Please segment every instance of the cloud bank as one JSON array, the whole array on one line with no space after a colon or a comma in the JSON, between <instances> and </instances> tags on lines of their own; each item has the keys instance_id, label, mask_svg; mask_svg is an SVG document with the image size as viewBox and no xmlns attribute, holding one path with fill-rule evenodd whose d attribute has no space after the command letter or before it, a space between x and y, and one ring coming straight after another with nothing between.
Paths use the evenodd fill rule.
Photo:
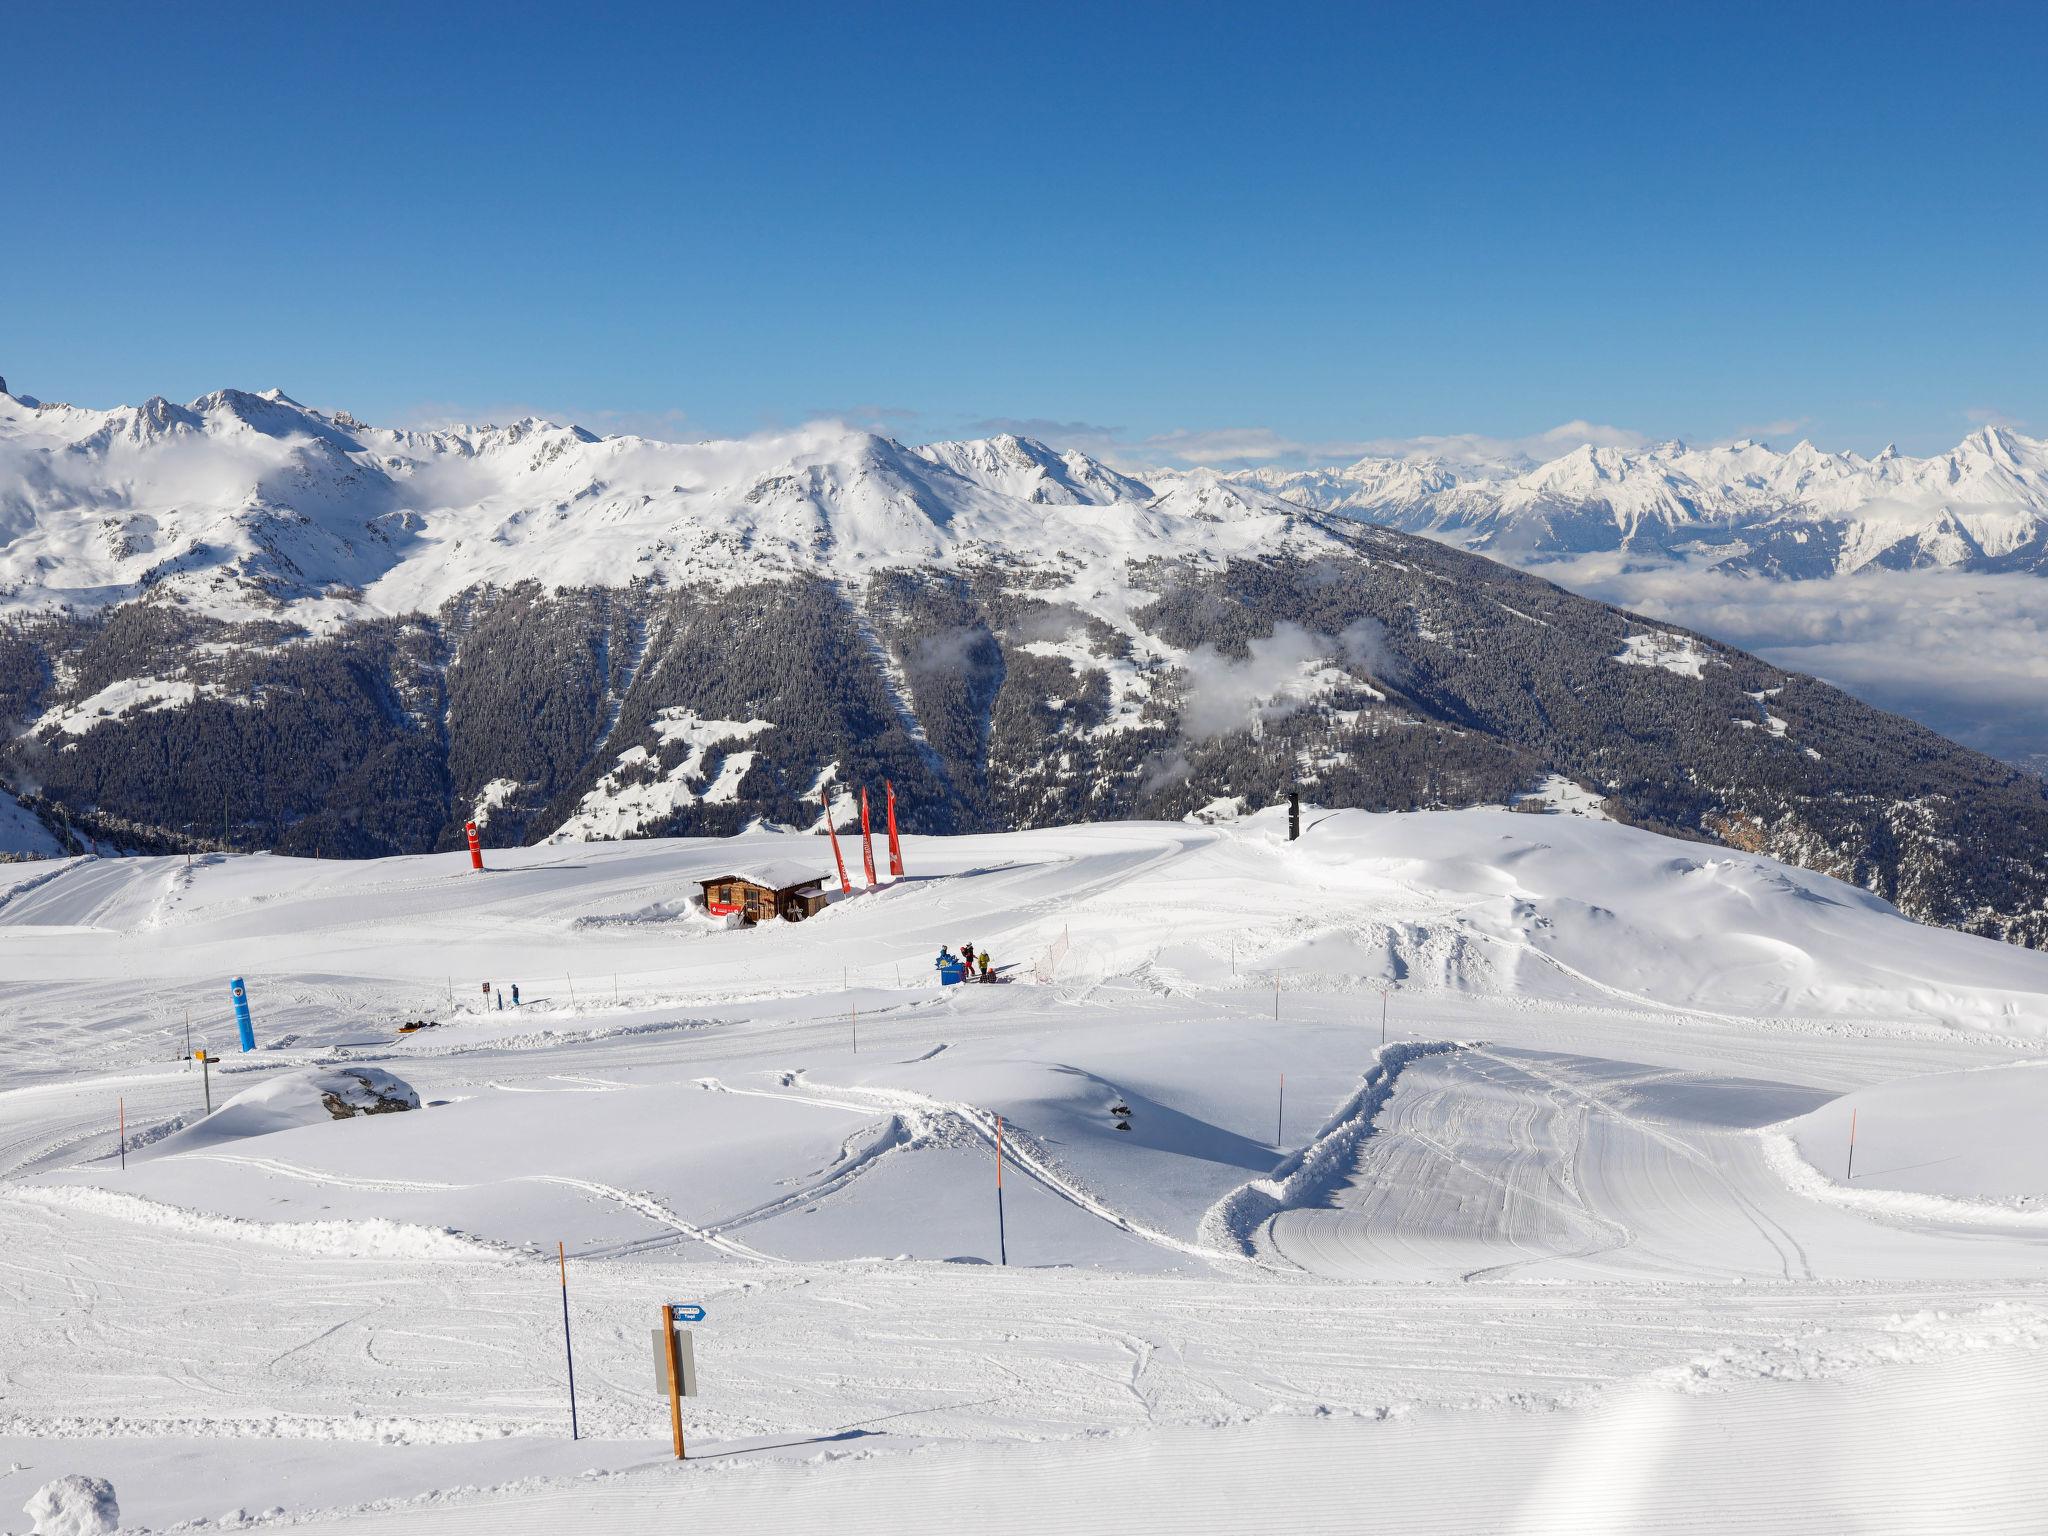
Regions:
<instances>
[{"instance_id":1,"label":"cloud bank","mask_svg":"<svg viewBox=\"0 0 2048 1536\"><path fill-rule=\"evenodd\" d=\"M1913 718L1975 749L2041 771L2048 771L2048 580L2026 574L1988 575L1939 570L1873 571L1818 581L1771 582L1685 568L1630 570L1615 556L1595 556L1539 568L1542 574L1586 595L1687 626L1756 653L1778 666L1813 674L1881 708Z\"/></svg>"}]
</instances>

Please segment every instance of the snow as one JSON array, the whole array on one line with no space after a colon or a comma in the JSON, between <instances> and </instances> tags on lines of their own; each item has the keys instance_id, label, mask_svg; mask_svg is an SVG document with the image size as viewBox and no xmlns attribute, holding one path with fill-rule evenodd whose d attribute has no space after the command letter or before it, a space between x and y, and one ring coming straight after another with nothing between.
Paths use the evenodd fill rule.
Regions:
<instances>
[{"instance_id":1,"label":"snow","mask_svg":"<svg viewBox=\"0 0 2048 1536\"><path fill-rule=\"evenodd\" d=\"M36 1491L22 1510L34 1520L34 1536L103 1536L116 1530L120 1523L119 1506L112 1486L106 1479L73 1474L54 1480Z\"/></svg>"},{"instance_id":2,"label":"snow","mask_svg":"<svg viewBox=\"0 0 2048 1536\"><path fill-rule=\"evenodd\" d=\"M0 788L0 854L37 859L62 856L63 849L53 834L12 795ZM0 884L5 882L6 876L0 876Z\"/></svg>"},{"instance_id":3,"label":"snow","mask_svg":"<svg viewBox=\"0 0 2048 1536\"><path fill-rule=\"evenodd\" d=\"M98 607L150 593L229 619L274 618L281 607L313 633L368 614L422 613L477 585L610 586L661 580L730 586L809 573L845 582L901 566L1019 559L1063 580L1136 558L1301 553L1328 546L1330 537L1300 522L1300 506L1213 477L1184 479L1163 493L1077 454L1010 437L918 449L831 421L739 440L679 443L595 434L538 420L433 432L371 427L273 395L223 390L181 407L160 399L105 411L31 404L0 394L0 608Z\"/></svg>"},{"instance_id":4,"label":"snow","mask_svg":"<svg viewBox=\"0 0 2048 1536\"><path fill-rule=\"evenodd\" d=\"M1367 458L1346 466L1241 471L1226 478L1301 502L1505 552L1581 553L1644 541L1649 549L1784 536L1813 548L1818 564L1805 575L1861 570L1904 548L1917 564L1960 565L2024 554L2048 532L2048 441L1986 427L1943 454L1913 459L1890 449L1874 458L1821 451L1805 441L1784 452L1752 440L1703 446L1672 442L1633 448L1582 444L1552 460L1451 458L1424 450L1403 458ZM1816 538L1832 523L1844 530L1840 549L1822 552Z\"/></svg>"},{"instance_id":5,"label":"snow","mask_svg":"<svg viewBox=\"0 0 2048 1536\"><path fill-rule=\"evenodd\" d=\"M1619 664L1657 668L1697 680L1704 676L1704 667L1716 660L1691 636L1658 631L1627 636L1620 652L1610 659Z\"/></svg>"},{"instance_id":6,"label":"snow","mask_svg":"<svg viewBox=\"0 0 2048 1536\"><path fill-rule=\"evenodd\" d=\"M906 840L910 877L797 923L741 929L683 917L698 880L781 859L826 868L812 835L495 849L485 876L461 852L361 863L254 856L61 861L0 901L0 1360L0 1499L13 1508L65 1471L113 1480L129 1524L159 1530L241 1509L310 1530L649 1530L687 1517L724 1529L879 1531L939 1524L967 1500L995 1531L1355 1527L1445 1531L2027 1529L2048 1496L2037 1445L2048 1428L2048 1159L2032 1144L2048 1056L2048 957L1909 922L1870 894L1812 873L1579 815L1312 813L1290 844L1283 811L1224 801L1203 820ZM674 1465L645 1356L652 1305L692 1299L703 1394L685 1404L692 1460ZM248 978L259 1048L215 1067L210 1118L182 1043L230 1040L225 977ZM354 1072L387 1073L416 1089L420 1110L334 1120L317 1085ZM932 954L971 939L1014 979L1005 986L936 987ZM557 1240L565 1246L583 1440L568 1440ZM522 1006L484 1012L478 981L521 982ZM993 1171L1000 1115L1007 1266L999 1262ZM1852 1110L1860 1139L1854 1181L1840 1164Z\"/></svg>"},{"instance_id":7,"label":"snow","mask_svg":"<svg viewBox=\"0 0 2048 1536\"><path fill-rule=\"evenodd\" d=\"M1513 797L1516 806L1525 810L1535 806L1543 807L1547 812L1603 820L1611 819L1603 808L1606 797L1562 775L1552 773L1545 776L1533 789Z\"/></svg>"},{"instance_id":8,"label":"snow","mask_svg":"<svg viewBox=\"0 0 2048 1536\"><path fill-rule=\"evenodd\" d=\"M496 778L487 783L478 794L470 818L480 829L488 825L492 813L511 802L524 786L519 781L507 778Z\"/></svg>"},{"instance_id":9,"label":"snow","mask_svg":"<svg viewBox=\"0 0 2048 1536\"><path fill-rule=\"evenodd\" d=\"M1953 1215L1975 1204L1977 1216L2001 1219L2015 1211L2033 1212L2048 1226L2048 1144L2040 1134L2042 1109L2048 1104L2048 1073L2043 1063L2025 1062L1876 1085L1837 1098L1785 1128L1802 1157L1848 1192L1890 1191L1940 1199ZM1846 1160L1853 1117L1856 1148L1853 1176Z\"/></svg>"},{"instance_id":10,"label":"snow","mask_svg":"<svg viewBox=\"0 0 2048 1536\"><path fill-rule=\"evenodd\" d=\"M655 753L636 744L617 755L614 767L583 796L576 811L555 833L550 841L628 838L693 803L731 803L737 799L739 784L759 756L749 749L724 758L717 777L707 786L703 782L708 757L720 747L748 739L773 726L766 720L729 721L702 718L684 708L662 709L651 728L662 746L684 745L687 755L663 773L655 767Z\"/></svg>"},{"instance_id":11,"label":"snow","mask_svg":"<svg viewBox=\"0 0 2048 1536\"><path fill-rule=\"evenodd\" d=\"M267 1136L299 1126L323 1126L350 1115L381 1112L385 1107L419 1107L418 1095L408 1084L384 1069L366 1066L316 1067L272 1076L233 1095L200 1122L180 1129L148 1147L147 1156L156 1157L243 1138Z\"/></svg>"},{"instance_id":12,"label":"snow","mask_svg":"<svg viewBox=\"0 0 2048 1536\"><path fill-rule=\"evenodd\" d=\"M132 712L184 708L200 696L213 696L214 690L186 681L143 677L117 680L76 703L46 711L29 729L80 737L103 722L120 718Z\"/></svg>"}]
</instances>

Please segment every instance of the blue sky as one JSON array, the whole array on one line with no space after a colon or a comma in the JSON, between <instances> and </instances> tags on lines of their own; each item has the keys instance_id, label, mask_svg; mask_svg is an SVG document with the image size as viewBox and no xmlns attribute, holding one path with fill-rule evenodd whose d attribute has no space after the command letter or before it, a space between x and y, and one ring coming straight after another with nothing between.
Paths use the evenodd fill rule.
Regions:
<instances>
[{"instance_id":1,"label":"blue sky","mask_svg":"<svg viewBox=\"0 0 2048 1536\"><path fill-rule=\"evenodd\" d=\"M1811 437L1825 447L1943 449L1986 418L2048 433L2048 8L1997 5L1726 7L839 6L541 8L17 7L0 64L10 143L1 173L10 279L0 315L0 371L18 392L95 404L272 386L379 421L502 417L534 410L608 429L711 436L837 413L918 439L1034 422L1041 435L1146 459L1323 458L1429 433L1524 439L1575 419L1645 435Z\"/></svg>"}]
</instances>

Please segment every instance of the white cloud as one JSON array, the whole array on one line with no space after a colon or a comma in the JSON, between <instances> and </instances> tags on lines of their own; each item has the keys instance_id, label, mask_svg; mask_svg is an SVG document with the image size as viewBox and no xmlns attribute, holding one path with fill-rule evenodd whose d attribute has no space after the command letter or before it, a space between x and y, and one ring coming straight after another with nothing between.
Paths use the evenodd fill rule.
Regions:
<instances>
[{"instance_id":1,"label":"white cloud","mask_svg":"<svg viewBox=\"0 0 2048 1536\"><path fill-rule=\"evenodd\" d=\"M1304 466L1348 462L1367 457L1389 458L1436 457L1455 463L1536 463L1555 458L1580 446L1636 448L1652 440L1634 429L1575 419L1537 433L1513 438L1473 433L1351 439L1309 439L1290 436L1267 427L1247 426L1171 431L1131 441L1118 441L1090 449L1124 466L1165 465L1182 468L1201 466L1223 469L1268 465Z\"/></svg>"},{"instance_id":2,"label":"white cloud","mask_svg":"<svg viewBox=\"0 0 2048 1536\"><path fill-rule=\"evenodd\" d=\"M1211 646L1199 646L1191 655L1180 725L1191 740L1204 740L1248 725L1255 718L1272 718L1299 708L1304 699L1282 699L1283 692L1331 655L1338 647L1328 636L1315 635L1297 624L1282 622L1269 637L1250 640L1246 657L1232 659Z\"/></svg>"},{"instance_id":3,"label":"white cloud","mask_svg":"<svg viewBox=\"0 0 2048 1536\"><path fill-rule=\"evenodd\" d=\"M1814 421L1811 416L1782 417L1752 425L1739 427L1733 435L1734 439L1764 439L1789 437L1804 431Z\"/></svg>"},{"instance_id":4,"label":"white cloud","mask_svg":"<svg viewBox=\"0 0 2048 1536\"><path fill-rule=\"evenodd\" d=\"M1964 415L1973 425L1995 427L2016 430L2026 430L2026 421L2007 412L1987 406L1973 406L1965 409Z\"/></svg>"},{"instance_id":5,"label":"white cloud","mask_svg":"<svg viewBox=\"0 0 2048 1536\"><path fill-rule=\"evenodd\" d=\"M645 410L582 409L512 402L474 405L445 401L421 402L399 413L393 425L428 431L449 430L469 426L510 423L534 417L564 426L577 425L599 436L630 435L665 441L689 440L705 434L689 429L687 413L679 409Z\"/></svg>"},{"instance_id":6,"label":"white cloud","mask_svg":"<svg viewBox=\"0 0 2048 1536\"><path fill-rule=\"evenodd\" d=\"M1988 575L1937 570L1875 571L1809 582L1777 582L1676 568L1627 570L1618 556L1596 556L1540 568L1543 574L1587 595L1695 629L1754 652L1776 665L1818 676L1879 707L1909 716L1982 752L2048 769L2048 580L2026 574Z\"/></svg>"},{"instance_id":7,"label":"white cloud","mask_svg":"<svg viewBox=\"0 0 2048 1536\"><path fill-rule=\"evenodd\" d=\"M1197 430L1178 429L1119 446L1119 451L1150 463L1171 463L1181 466L1235 467L1244 465L1331 456L1330 450L1288 437L1264 427L1225 427Z\"/></svg>"}]
</instances>

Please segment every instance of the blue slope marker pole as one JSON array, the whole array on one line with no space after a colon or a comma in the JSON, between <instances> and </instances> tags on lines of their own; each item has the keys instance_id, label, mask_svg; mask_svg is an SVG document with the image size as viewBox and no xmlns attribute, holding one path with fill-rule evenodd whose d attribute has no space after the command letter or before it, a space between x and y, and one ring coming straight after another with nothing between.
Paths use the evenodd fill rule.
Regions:
<instances>
[{"instance_id":1,"label":"blue slope marker pole","mask_svg":"<svg viewBox=\"0 0 2048 1536\"><path fill-rule=\"evenodd\" d=\"M1004 1220L1002 1174L1002 1153L1003 1119L998 1115L996 1125L996 1200L998 1212L1000 1264L1007 1266L1006 1230Z\"/></svg>"},{"instance_id":2,"label":"blue slope marker pole","mask_svg":"<svg viewBox=\"0 0 2048 1536\"><path fill-rule=\"evenodd\" d=\"M246 1052L254 1049L253 1027L243 978L235 978L231 984L231 993L235 1011L241 1051Z\"/></svg>"}]
</instances>

